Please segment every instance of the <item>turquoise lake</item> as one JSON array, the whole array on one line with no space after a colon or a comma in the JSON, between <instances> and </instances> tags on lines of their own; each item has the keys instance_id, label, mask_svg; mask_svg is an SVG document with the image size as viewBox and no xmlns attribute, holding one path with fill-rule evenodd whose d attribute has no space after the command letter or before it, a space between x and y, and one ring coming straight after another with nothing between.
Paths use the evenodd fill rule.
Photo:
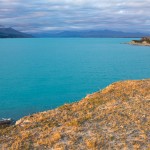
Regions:
<instances>
[{"instance_id":1,"label":"turquoise lake","mask_svg":"<svg viewBox=\"0 0 150 150\"><path fill-rule=\"evenodd\" d=\"M70 103L79 100L89 94L99 90L114 82L119 80L138 79L150 78L150 47L137 46L122 44L120 44L132 40L126 38L122 39L112 38L85 38L87 39L79 38L54 38L56 39L48 38L43 39L37 38L33 39L0 39L0 118L9 118L18 119L21 117L37 112L55 108L65 103Z\"/></svg>"}]
</instances>

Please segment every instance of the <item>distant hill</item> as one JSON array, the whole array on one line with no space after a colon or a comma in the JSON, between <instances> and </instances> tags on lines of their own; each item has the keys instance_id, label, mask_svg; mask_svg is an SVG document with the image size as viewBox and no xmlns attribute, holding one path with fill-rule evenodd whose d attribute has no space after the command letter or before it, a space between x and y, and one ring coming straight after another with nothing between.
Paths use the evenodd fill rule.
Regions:
<instances>
[{"instance_id":1,"label":"distant hill","mask_svg":"<svg viewBox=\"0 0 150 150\"><path fill-rule=\"evenodd\" d=\"M33 35L26 34L18 31L12 28L8 28L0 27L0 38L31 38L32 36Z\"/></svg>"},{"instance_id":2,"label":"distant hill","mask_svg":"<svg viewBox=\"0 0 150 150\"><path fill-rule=\"evenodd\" d=\"M139 38L145 36L149 36L150 34L138 33L139 32L135 33L125 32L119 31L103 30L82 30L78 31L55 31L40 33L36 33L35 36L38 37L75 37L88 38L92 37L97 38Z\"/></svg>"},{"instance_id":3,"label":"distant hill","mask_svg":"<svg viewBox=\"0 0 150 150\"><path fill-rule=\"evenodd\" d=\"M109 38L139 38L143 37L150 36L150 34L142 33L134 33L118 31L104 30L80 30L76 31L53 31L47 32L35 33L34 36L37 37L44 37L61 38L62 37L67 38L71 38L69 37L76 38ZM0 38L29 38L33 37L32 35L21 32L16 30L12 28L6 28L2 26L0 26Z\"/></svg>"}]
</instances>

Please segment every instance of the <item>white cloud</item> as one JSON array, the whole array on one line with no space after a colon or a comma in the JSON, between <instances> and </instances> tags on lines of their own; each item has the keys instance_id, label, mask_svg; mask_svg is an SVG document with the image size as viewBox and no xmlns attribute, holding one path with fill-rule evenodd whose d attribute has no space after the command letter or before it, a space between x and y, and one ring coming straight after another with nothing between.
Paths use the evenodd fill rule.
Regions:
<instances>
[{"instance_id":1,"label":"white cloud","mask_svg":"<svg viewBox=\"0 0 150 150\"><path fill-rule=\"evenodd\" d=\"M111 28L112 29L126 30L130 31L134 29L134 30L145 31L143 32L149 31L150 21L149 9L150 7L150 0L128 0L124 1L120 0L41 0L0 0L0 24L10 26L14 26L22 30L37 30L41 29L45 30L64 29L83 29L88 28L107 29Z\"/></svg>"}]
</instances>

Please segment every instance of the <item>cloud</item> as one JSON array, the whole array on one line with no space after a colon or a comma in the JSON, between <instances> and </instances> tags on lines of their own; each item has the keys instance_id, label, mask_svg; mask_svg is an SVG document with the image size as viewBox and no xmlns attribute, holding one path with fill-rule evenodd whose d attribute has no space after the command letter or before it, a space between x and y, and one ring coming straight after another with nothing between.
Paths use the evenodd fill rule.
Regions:
<instances>
[{"instance_id":1,"label":"cloud","mask_svg":"<svg viewBox=\"0 0 150 150\"><path fill-rule=\"evenodd\" d=\"M150 32L150 17L149 12L150 4L150 0L133 0L135 1L128 0L124 1L120 0L65 0L46 0L38 1L40 0L35 1L27 0L0 0L0 25L10 26L14 27L22 31L29 32L35 32L55 30L64 30L95 29L107 29L127 31L131 31Z\"/></svg>"}]
</instances>

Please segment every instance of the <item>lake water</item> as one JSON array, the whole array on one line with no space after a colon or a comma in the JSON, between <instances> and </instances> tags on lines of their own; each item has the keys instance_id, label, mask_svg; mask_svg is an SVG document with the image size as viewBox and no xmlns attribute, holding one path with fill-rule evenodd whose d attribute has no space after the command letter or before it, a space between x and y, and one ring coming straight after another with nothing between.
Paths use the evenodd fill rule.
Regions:
<instances>
[{"instance_id":1,"label":"lake water","mask_svg":"<svg viewBox=\"0 0 150 150\"><path fill-rule=\"evenodd\" d=\"M0 39L0 118L5 117L10 117L14 119L37 112L50 109L55 108L65 103L73 102L78 100L93 92L97 91L118 80L139 79L150 78L150 47L134 46L120 43L129 41L132 39L119 39L111 38L113 39L103 38L105 39L98 38L94 39L90 38L85 39L79 38L70 39L68 38L57 38L53 39L49 38L43 39Z\"/></svg>"}]
</instances>

